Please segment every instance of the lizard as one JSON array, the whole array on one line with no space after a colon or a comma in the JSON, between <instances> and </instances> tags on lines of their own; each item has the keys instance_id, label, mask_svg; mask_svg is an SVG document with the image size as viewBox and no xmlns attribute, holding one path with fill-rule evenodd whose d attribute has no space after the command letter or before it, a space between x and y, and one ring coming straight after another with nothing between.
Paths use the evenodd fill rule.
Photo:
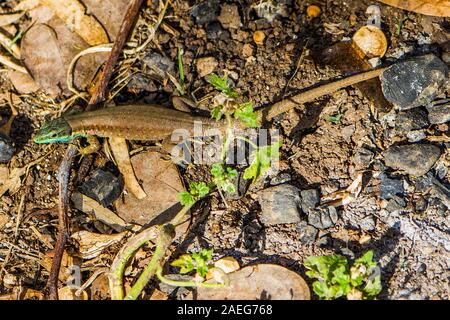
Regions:
<instances>
[{"instance_id":1,"label":"lizard","mask_svg":"<svg viewBox=\"0 0 450 320\"><path fill-rule=\"evenodd\" d=\"M131 140L149 140L153 141L162 140L170 136L175 129L187 129L192 135L195 121L200 121L203 128L224 130L227 126L226 121L216 121L210 118L193 116L188 113L155 105L124 105L69 115L63 115L44 124L34 138L34 142L40 144L59 142L69 142L78 137L98 136L103 137L116 137ZM312 101L321 96L329 94L348 86L379 76L386 68L381 68L361 73L321 85L304 91L292 97L256 111L259 123L272 119L276 116L306 102ZM242 124L237 123L237 127L242 128Z\"/></svg>"}]
</instances>

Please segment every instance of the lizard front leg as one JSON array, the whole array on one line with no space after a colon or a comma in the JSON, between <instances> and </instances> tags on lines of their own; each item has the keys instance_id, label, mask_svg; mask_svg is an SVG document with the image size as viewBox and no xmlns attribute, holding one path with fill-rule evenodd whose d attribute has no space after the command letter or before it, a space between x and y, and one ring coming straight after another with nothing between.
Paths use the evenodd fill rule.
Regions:
<instances>
[{"instance_id":1,"label":"lizard front leg","mask_svg":"<svg viewBox=\"0 0 450 320\"><path fill-rule=\"evenodd\" d=\"M101 145L99 141L95 136L89 135L85 137L87 138L86 139L88 144L87 146L81 146L79 142L78 143L77 148L81 155L85 156L90 154L95 153L99 151L101 147Z\"/></svg>"}]
</instances>

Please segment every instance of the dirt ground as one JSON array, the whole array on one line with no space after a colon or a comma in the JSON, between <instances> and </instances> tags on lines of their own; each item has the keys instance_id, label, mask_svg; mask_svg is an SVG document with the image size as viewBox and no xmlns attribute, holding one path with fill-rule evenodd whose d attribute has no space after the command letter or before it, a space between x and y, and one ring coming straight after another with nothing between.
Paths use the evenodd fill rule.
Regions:
<instances>
[{"instance_id":1,"label":"dirt ground","mask_svg":"<svg viewBox=\"0 0 450 320\"><path fill-rule=\"evenodd\" d=\"M380 175L386 171L380 152L406 137L396 134L388 122L397 113L393 109L387 116L374 114L370 100L356 87L348 87L278 117L271 125L280 130L283 140L280 171L252 187L240 199L228 199L228 209L216 193L194 209L194 223L178 248L179 252L191 251L203 247L212 247L217 256L232 255L243 265L258 262L276 263L298 272L311 284L304 274L303 262L311 255L338 253L353 259L372 248L381 267L383 289L379 299L448 299L450 294L448 282L450 262L449 208L437 197L420 193L415 189L417 179L402 173L390 172L405 184L405 195L398 200L403 204L395 208L394 201L380 199ZM156 50L175 62L178 48L184 48L183 62L189 91L199 99L212 91L205 78L199 76L195 65L200 57L214 57L218 63L214 72L229 71L236 90L246 99L253 101L257 107L267 106L318 82L340 76L341 72L325 64L320 53L335 43L349 38L367 21L366 8L373 3L379 5L382 13L382 28L388 38L388 50L383 61L391 61L402 56L433 52L439 55L444 51L450 30L449 19L419 15L367 0L322 0L314 1L323 11L316 19L307 18L306 9L313 1L290 0L278 1L283 9L271 22L257 16L250 0L225 2L238 7L241 25L237 29L221 27L216 21L212 27L198 24L191 13L192 7L201 1L174 1L165 21L177 32L158 31L155 41L146 51ZM9 294L18 285L42 291L46 284L48 272L39 262L56 241L58 192L56 172L66 148L64 144L36 145L31 138L46 116L57 114L57 103L53 106L40 104L40 94L22 95L16 105L19 115L13 123L11 135L18 150L9 164L10 168L20 168L42 156L46 157L24 174L21 188L12 195L8 193L0 197L0 217L6 217L5 224L0 223L0 263L9 257L3 273L13 275L14 283L0 285L0 294ZM347 188L361 171L365 173L364 189L355 201L338 208L339 220L333 228L320 230L316 241L309 243L302 240L295 224L284 224L264 227L260 220L261 209L257 199L258 192L272 185L275 177L287 177L288 182L302 190L316 188L324 195ZM136 101L170 103L169 98L176 88L160 85L154 92L142 91L134 94L126 87L114 98L118 104ZM108 266L120 246L116 244L98 259L83 265L83 279L87 279L95 268ZM438 180L447 187L450 183L448 141L439 145L444 151L434 172L441 168ZM95 225L74 209L70 209L70 230L97 230ZM193 166L180 169L185 183L205 179L207 168ZM449 133L448 124L428 126L430 135ZM14 89L3 72L0 76L0 88L4 94ZM263 30L266 36L262 45L255 44L252 37L255 30ZM370 151L373 157L371 161L357 161L362 149ZM2 101L1 115L10 115L7 101ZM341 119L336 123L329 118L338 114ZM71 176L77 176L78 160ZM43 238L38 239L33 229L37 229ZM200 108L209 109L204 102ZM132 147L143 145L135 142ZM398 22L404 19L400 29Z\"/></svg>"}]
</instances>

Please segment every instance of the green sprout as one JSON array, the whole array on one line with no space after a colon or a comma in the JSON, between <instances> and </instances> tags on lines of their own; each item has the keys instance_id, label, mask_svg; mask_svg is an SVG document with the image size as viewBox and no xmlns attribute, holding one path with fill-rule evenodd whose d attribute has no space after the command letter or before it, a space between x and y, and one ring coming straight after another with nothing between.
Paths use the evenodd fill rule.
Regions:
<instances>
[{"instance_id":1,"label":"green sprout","mask_svg":"<svg viewBox=\"0 0 450 320\"><path fill-rule=\"evenodd\" d=\"M178 195L179 200L181 204L186 206L194 204L197 200L205 196L211 191L205 182L191 182L189 186L189 192L180 192Z\"/></svg>"},{"instance_id":2,"label":"green sprout","mask_svg":"<svg viewBox=\"0 0 450 320\"><path fill-rule=\"evenodd\" d=\"M211 173L213 177L213 181L216 186L222 190L228 193L233 193L237 190L235 190L235 185L231 182L232 178L236 177L238 174L237 170L229 167L224 168L223 164L218 163L214 163L216 164L213 164L211 169Z\"/></svg>"},{"instance_id":3,"label":"green sprout","mask_svg":"<svg viewBox=\"0 0 450 320\"><path fill-rule=\"evenodd\" d=\"M338 113L333 115L332 115L328 117L328 121L335 125L339 124L340 123L343 116L343 113Z\"/></svg>"},{"instance_id":4,"label":"green sprout","mask_svg":"<svg viewBox=\"0 0 450 320\"><path fill-rule=\"evenodd\" d=\"M185 78L183 64L182 58L183 54L183 50L180 48L178 48L177 59L178 63L178 67L180 82L180 93L182 96L185 95Z\"/></svg>"},{"instance_id":5,"label":"green sprout","mask_svg":"<svg viewBox=\"0 0 450 320\"><path fill-rule=\"evenodd\" d=\"M330 300L339 298L345 296L350 299L373 299L381 292L382 288L380 275L374 273L377 265L373 260L373 251L369 250L363 256L355 260L353 266L349 268L347 258L335 254L309 257L305 262L305 266L308 270L305 275L318 280L313 282L313 291L322 299Z\"/></svg>"},{"instance_id":6,"label":"green sprout","mask_svg":"<svg viewBox=\"0 0 450 320\"><path fill-rule=\"evenodd\" d=\"M171 265L180 268L180 273L185 274L195 270L200 276L205 277L209 270L212 266L211 261L212 261L213 249L202 249L197 252L193 252L191 255L187 254L182 255L177 259L172 262Z\"/></svg>"},{"instance_id":7,"label":"green sprout","mask_svg":"<svg viewBox=\"0 0 450 320\"><path fill-rule=\"evenodd\" d=\"M225 75L224 77L220 77L217 75L213 73L210 78L209 83L215 87L215 88L223 93L227 96L232 99L236 99L239 97L238 93L231 89L228 85L228 77Z\"/></svg>"},{"instance_id":8,"label":"green sprout","mask_svg":"<svg viewBox=\"0 0 450 320\"><path fill-rule=\"evenodd\" d=\"M254 153L253 160L249 167L244 171L244 179L252 179L254 183L257 180L266 173L266 172L271 166L273 160L279 158L279 149L281 146L281 140L277 142L270 145L261 147L257 147Z\"/></svg>"}]
</instances>

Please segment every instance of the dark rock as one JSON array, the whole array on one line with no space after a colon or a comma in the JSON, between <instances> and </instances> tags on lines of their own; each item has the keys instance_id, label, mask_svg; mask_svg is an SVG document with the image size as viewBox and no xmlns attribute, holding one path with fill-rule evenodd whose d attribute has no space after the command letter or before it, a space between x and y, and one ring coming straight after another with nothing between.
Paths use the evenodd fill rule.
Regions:
<instances>
[{"instance_id":1,"label":"dark rock","mask_svg":"<svg viewBox=\"0 0 450 320\"><path fill-rule=\"evenodd\" d=\"M207 26L205 32L206 30L206 35L207 39L212 40L220 40L225 41L230 40L231 36L230 32L222 28L221 24L219 22L215 22L208 25Z\"/></svg>"},{"instance_id":2,"label":"dark rock","mask_svg":"<svg viewBox=\"0 0 450 320\"><path fill-rule=\"evenodd\" d=\"M300 222L300 215L299 208L301 204L300 190L292 185L283 184L277 186L271 187L259 192L258 199L262 210L260 220L264 226L281 224L296 223Z\"/></svg>"},{"instance_id":3,"label":"dark rock","mask_svg":"<svg viewBox=\"0 0 450 320\"><path fill-rule=\"evenodd\" d=\"M112 204L120 195L122 191L123 185L122 180L118 178L111 173L107 171L100 169L96 169L91 176L81 187L84 194L96 200L106 207Z\"/></svg>"},{"instance_id":4,"label":"dark rock","mask_svg":"<svg viewBox=\"0 0 450 320\"><path fill-rule=\"evenodd\" d=\"M395 124L395 128L397 132L405 133L414 130L418 130L427 127L429 124L427 112L422 108L415 108L408 110L399 112L396 117Z\"/></svg>"},{"instance_id":5,"label":"dark rock","mask_svg":"<svg viewBox=\"0 0 450 320\"><path fill-rule=\"evenodd\" d=\"M312 209L319 205L320 201L320 194L318 190L314 189L308 189L310 190L305 190L301 191L302 205L302 209L304 213L309 214L311 210Z\"/></svg>"},{"instance_id":6,"label":"dark rock","mask_svg":"<svg viewBox=\"0 0 450 320\"><path fill-rule=\"evenodd\" d=\"M392 103L401 110L411 109L419 106L426 105L435 99L439 95L445 84L449 71L447 65L441 60L433 54L429 54L402 62L398 62L389 67L380 77L384 96Z\"/></svg>"},{"instance_id":7,"label":"dark rock","mask_svg":"<svg viewBox=\"0 0 450 320\"><path fill-rule=\"evenodd\" d=\"M353 260L354 258L355 260L355 255L353 251L348 248L344 247L343 246L340 250L341 254L348 258Z\"/></svg>"},{"instance_id":8,"label":"dark rock","mask_svg":"<svg viewBox=\"0 0 450 320\"><path fill-rule=\"evenodd\" d=\"M326 229L331 227L335 225L338 219L338 215L336 209L332 205L327 207L319 207L312 210L308 215L308 223L313 226L319 229Z\"/></svg>"},{"instance_id":9,"label":"dark rock","mask_svg":"<svg viewBox=\"0 0 450 320\"><path fill-rule=\"evenodd\" d=\"M12 140L6 135L0 132L0 163L4 163L10 161L15 151Z\"/></svg>"},{"instance_id":10,"label":"dark rock","mask_svg":"<svg viewBox=\"0 0 450 320\"><path fill-rule=\"evenodd\" d=\"M406 207L406 202L404 199L397 196L394 196L393 198L389 200L387 204L385 209L389 212L393 212L396 211L401 210Z\"/></svg>"},{"instance_id":11,"label":"dark rock","mask_svg":"<svg viewBox=\"0 0 450 320\"><path fill-rule=\"evenodd\" d=\"M386 166L396 169L404 170L408 174L415 176L420 176L426 174L434 165L440 156L441 152L440 148L434 145L426 144L420 143L422 144L413 144L389 147L386 151L383 152L384 159Z\"/></svg>"},{"instance_id":12,"label":"dark rock","mask_svg":"<svg viewBox=\"0 0 450 320\"><path fill-rule=\"evenodd\" d=\"M162 82L164 80L168 79L167 73L175 74L175 66L174 62L170 59L157 53L151 52L143 58L143 61L149 69L148 75L153 77L157 80Z\"/></svg>"},{"instance_id":13,"label":"dark rock","mask_svg":"<svg viewBox=\"0 0 450 320\"><path fill-rule=\"evenodd\" d=\"M389 178L384 174L380 176L381 180L380 189L380 198L383 199L387 200L397 195L403 195L405 191L403 181L395 179L391 179Z\"/></svg>"},{"instance_id":14,"label":"dark rock","mask_svg":"<svg viewBox=\"0 0 450 320\"><path fill-rule=\"evenodd\" d=\"M301 222L297 224L296 229L299 233L300 241L306 244L310 244L314 243L318 233L318 230L312 226L307 224L307 222L303 221L301 221Z\"/></svg>"},{"instance_id":15,"label":"dark rock","mask_svg":"<svg viewBox=\"0 0 450 320\"><path fill-rule=\"evenodd\" d=\"M158 88L154 81L148 76L140 73L131 76L130 80L127 86L128 90L132 92L138 93L142 91L153 92L159 91L158 90Z\"/></svg>"},{"instance_id":16,"label":"dark rock","mask_svg":"<svg viewBox=\"0 0 450 320\"><path fill-rule=\"evenodd\" d=\"M428 113L428 118L430 122L434 124L438 124L445 123L450 121L450 99L446 99L446 100L437 101L437 102L429 104L427 107Z\"/></svg>"},{"instance_id":17,"label":"dark rock","mask_svg":"<svg viewBox=\"0 0 450 320\"><path fill-rule=\"evenodd\" d=\"M220 0L207 0L193 7L191 11L191 15L195 20L197 24L202 25L216 21L219 14L220 8Z\"/></svg>"}]
</instances>

